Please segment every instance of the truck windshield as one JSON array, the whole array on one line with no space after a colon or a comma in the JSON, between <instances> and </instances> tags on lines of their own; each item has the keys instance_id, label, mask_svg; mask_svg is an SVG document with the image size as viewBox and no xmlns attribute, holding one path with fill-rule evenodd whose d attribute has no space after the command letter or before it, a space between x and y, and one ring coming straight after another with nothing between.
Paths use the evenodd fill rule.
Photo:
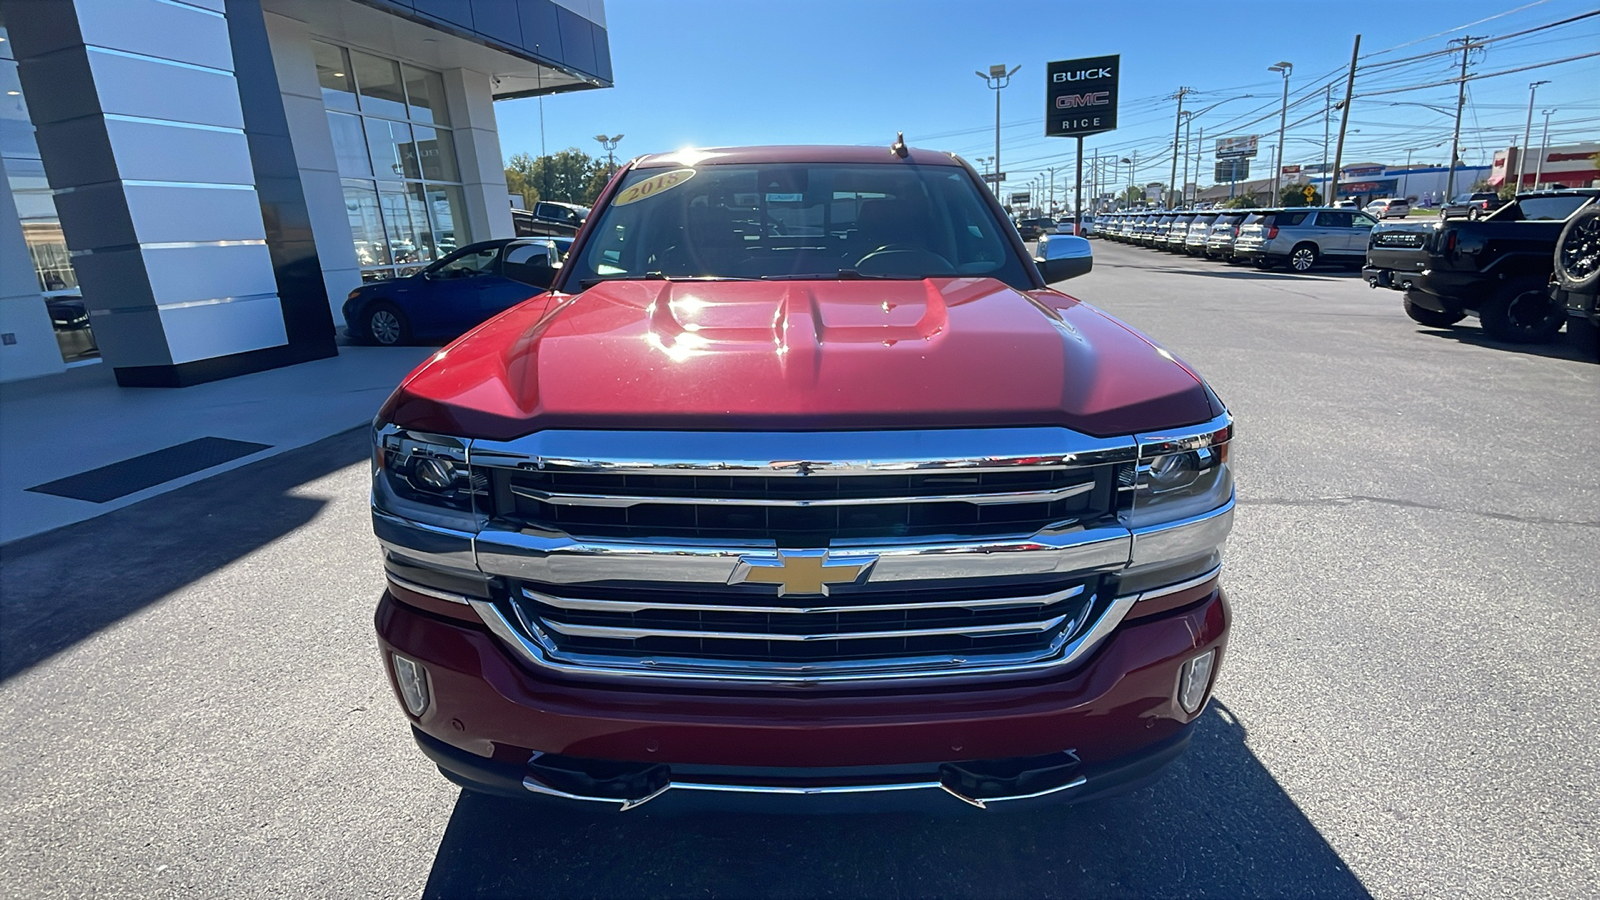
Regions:
<instances>
[{"instance_id":1,"label":"truck windshield","mask_svg":"<svg viewBox=\"0 0 1600 900\"><path fill-rule=\"evenodd\" d=\"M566 291L613 279L786 279L993 277L1021 290L1034 287L1024 261L1011 245L1009 224L994 214L966 169L949 166L922 166L898 162L883 164L733 164L674 169L649 168L630 171L600 215L576 260L567 262Z\"/></svg>"}]
</instances>

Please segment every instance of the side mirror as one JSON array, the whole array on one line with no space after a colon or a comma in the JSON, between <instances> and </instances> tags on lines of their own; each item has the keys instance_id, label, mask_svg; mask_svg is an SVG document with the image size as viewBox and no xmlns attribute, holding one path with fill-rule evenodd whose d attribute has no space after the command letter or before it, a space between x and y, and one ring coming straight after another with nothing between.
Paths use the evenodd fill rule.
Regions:
<instances>
[{"instance_id":1,"label":"side mirror","mask_svg":"<svg viewBox=\"0 0 1600 900\"><path fill-rule=\"evenodd\" d=\"M1037 244L1037 255L1034 260L1044 280L1049 284L1087 274L1092 270L1093 261L1091 245L1087 239L1079 236L1046 234L1041 236Z\"/></svg>"}]
</instances>

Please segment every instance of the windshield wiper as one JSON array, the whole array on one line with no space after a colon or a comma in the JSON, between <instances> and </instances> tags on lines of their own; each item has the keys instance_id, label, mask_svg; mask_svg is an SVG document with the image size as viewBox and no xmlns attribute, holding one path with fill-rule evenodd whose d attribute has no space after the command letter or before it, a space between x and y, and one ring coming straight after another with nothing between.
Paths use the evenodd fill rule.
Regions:
<instances>
[{"instance_id":1,"label":"windshield wiper","mask_svg":"<svg viewBox=\"0 0 1600 900\"><path fill-rule=\"evenodd\" d=\"M762 276L760 280L775 281L804 280L922 280L922 276L904 275L892 275L863 273L851 268L842 268L832 275L820 273L772 275Z\"/></svg>"},{"instance_id":2,"label":"windshield wiper","mask_svg":"<svg viewBox=\"0 0 1600 900\"><path fill-rule=\"evenodd\" d=\"M737 281L742 282L755 281L760 279L734 276L700 275L669 276L659 271L652 271L637 275L617 275L590 277L579 280L580 288L586 289L607 281L636 281L640 280L678 282L704 282Z\"/></svg>"}]
</instances>

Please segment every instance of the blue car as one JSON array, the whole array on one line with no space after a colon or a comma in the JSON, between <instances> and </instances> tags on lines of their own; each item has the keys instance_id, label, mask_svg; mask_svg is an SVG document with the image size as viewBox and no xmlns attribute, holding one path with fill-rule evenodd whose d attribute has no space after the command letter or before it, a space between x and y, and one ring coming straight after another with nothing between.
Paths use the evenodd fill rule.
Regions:
<instances>
[{"instance_id":1,"label":"blue car","mask_svg":"<svg viewBox=\"0 0 1600 900\"><path fill-rule=\"evenodd\" d=\"M396 345L418 340L452 339L487 319L547 290L558 269L561 252L554 241L547 238L510 238L474 243L454 252L410 276L366 284L350 292L342 311L351 338L381 345Z\"/></svg>"}]
</instances>

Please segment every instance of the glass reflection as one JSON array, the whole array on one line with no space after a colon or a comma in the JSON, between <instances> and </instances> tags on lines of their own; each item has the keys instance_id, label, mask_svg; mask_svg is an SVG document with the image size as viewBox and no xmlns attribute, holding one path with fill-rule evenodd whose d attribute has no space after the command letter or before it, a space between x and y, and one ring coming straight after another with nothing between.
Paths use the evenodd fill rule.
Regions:
<instances>
[{"instance_id":1,"label":"glass reflection","mask_svg":"<svg viewBox=\"0 0 1600 900\"><path fill-rule=\"evenodd\" d=\"M313 53L325 108L355 111L357 107L354 80L350 75L350 63L343 48L312 40Z\"/></svg>"},{"instance_id":2,"label":"glass reflection","mask_svg":"<svg viewBox=\"0 0 1600 900\"><path fill-rule=\"evenodd\" d=\"M398 62L351 50L349 54L356 77L361 111L368 114L402 119L406 117L405 97L400 75Z\"/></svg>"}]
</instances>

